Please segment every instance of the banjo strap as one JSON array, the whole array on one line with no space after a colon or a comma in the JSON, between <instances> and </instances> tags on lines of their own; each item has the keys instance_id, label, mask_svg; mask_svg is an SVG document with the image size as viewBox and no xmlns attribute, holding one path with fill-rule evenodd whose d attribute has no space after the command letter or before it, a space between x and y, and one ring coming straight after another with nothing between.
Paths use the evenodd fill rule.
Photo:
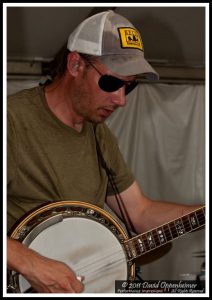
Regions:
<instances>
[{"instance_id":1,"label":"banjo strap","mask_svg":"<svg viewBox=\"0 0 212 300\"><path fill-rule=\"evenodd\" d=\"M106 162L103 156L97 139L96 132L96 126L94 125L95 138L96 142L96 147L98 156L100 160L102 166L105 170L114 193L115 199L116 197L117 202L121 215L126 227L127 232L130 238L131 236L132 238L132 232L136 232L136 231L129 215L124 204L117 186L115 182L114 176L116 175L116 174L113 169L108 167ZM129 226L131 230L130 231L127 225L128 223L129 225Z\"/></svg>"}]
</instances>

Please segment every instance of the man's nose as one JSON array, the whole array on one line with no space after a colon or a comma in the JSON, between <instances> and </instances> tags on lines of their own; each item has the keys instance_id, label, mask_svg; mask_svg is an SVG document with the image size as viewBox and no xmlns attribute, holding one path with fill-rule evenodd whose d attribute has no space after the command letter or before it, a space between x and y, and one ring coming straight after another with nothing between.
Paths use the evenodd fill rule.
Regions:
<instances>
[{"instance_id":1,"label":"man's nose","mask_svg":"<svg viewBox=\"0 0 212 300\"><path fill-rule=\"evenodd\" d=\"M126 104L126 98L125 91L125 87L122 87L116 91L114 96L113 101L117 106L125 106Z\"/></svg>"}]
</instances>

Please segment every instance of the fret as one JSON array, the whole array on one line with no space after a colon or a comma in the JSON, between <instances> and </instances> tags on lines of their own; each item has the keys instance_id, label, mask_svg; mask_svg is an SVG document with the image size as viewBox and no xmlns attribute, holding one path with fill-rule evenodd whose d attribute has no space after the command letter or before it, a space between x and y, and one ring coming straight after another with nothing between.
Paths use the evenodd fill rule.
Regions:
<instances>
[{"instance_id":1,"label":"fret","mask_svg":"<svg viewBox=\"0 0 212 300\"><path fill-rule=\"evenodd\" d=\"M184 226L184 228L186 232L190 232L192 229L192 227L190 221L189 216L185 215L187 216L183 216L182 219Z\"/></svg>"},{"instance_id":2,"label":"fret","mask_svg":"<svg viewBox=\"0 0 212 300\"><path fill-rule=\"evenodd\" d=\"M145 253L146 251L145 245L143 240L141 238L137 238L139 248L141 253Z\"/></svg>"},{"instance_id":3,"label":"fret","mask_svg":"<svg viewBox=\"0 0 212 300\"><path fill-rule=\"evenodd\" d=\"M181 218L178 219L174 221L175 225L178 235L179 236L185 234L185 231Z\"/></svg>"},{"instance_id":4,"label":"fret","mask_svg":"<svg viewBox=\"0 0 212 300\"><path fill-rule=\"evenodd\" d=\"M173 221L169 223L169 227L173 238L174 239L178 237L178 232L175 226L175 222Z\"/></svg>"},{"instance_id":5,"label":"fret","mask_svg":"<svg viewBox=\"0 0 212 300\"><path fill-rule=\"evenodd\" d=\"M193 214L190 214L189 219L190 217L190 222L193 230L194 229L195 229L199 227L199 225L197 217L195 213L191 213Z\"/></svg>"},{"instance_id":6,"label":"fret","mask_svg":"<svg viewBox=\"0 0 212 300\"><path fill-rule=\"evenodd\" d=\"M144 235L143 233L142 238L143 236L143 240L145 247L146 251L149 251L150 249L149 244L145 233Z\"/></svg>"},{"instance_id":7,"label":"fret","mask_svg":"<svg viewBox=\"0 0 212 300\"><path fill-rule=\"evenodd\" d=\"M205 224L205 214L203 209L196 211L196 215L198 220L199 225L201 226Z\"/></svg>"},{"instance_id":8,"label":"fret","mask_svg":"<svg viewBox=\"0 0 212 300\"><path fill-rule=\"evenodd\" d=\"M158 236L157 230L155 229L152 231L155 243L156 247L161 245L160 240Z\"/></svg>"},{"instance_id":9,"label":"fret","mask_svg":"<svg viewBox=\"0 0 212 300\"><path fill-rule=\"evenodd\" d=\"M172 240L174 238L172 232L170 225L170 223L166 224L168 225L170 233L172 237Z\"/></svg>"},{"instance_id":10,"label":"fret","mask_svg":"<svg viewBox=\"0 0 212 300\"><path fill-rule=\"evenodd\" d=\"M150 250L151 249L155 248L155 244L153 236L151 232L147 232L146 235L149 246Z\"/></svg>"},{"instance_id":11,"label":"fret","mask_svg":"<svg viewBox=\"0 0 212 300\"><path fill-rule=\"evenodd\" d=\"M173 239L170 231L169 226L168 224L167 224L163 226L164 232L167 242L172 240Z\"/></svg>"},{"instance_id":12,"label":"fret","mask_svg":"<svg viewBox=\"0 0 212 300\"><path fill-rule=\"evenodd\" d=\"M137 255L136 257L141 255L144 254L144 248L141 248L137 240L138 239L134 239L134 247L136 251Z\"/></svg>"},{"instance_id":13,"label":"fret","mask_svg":"<svg viewBox=\"0 0 212 300\"><path fill-rule=\"evenodd\" d=\"M160 242L161 245L165 243L166 243L166 239L163 229L163 227L159 227L158 229L157 227L157 232Z\"/></svg>"}]
</instances>

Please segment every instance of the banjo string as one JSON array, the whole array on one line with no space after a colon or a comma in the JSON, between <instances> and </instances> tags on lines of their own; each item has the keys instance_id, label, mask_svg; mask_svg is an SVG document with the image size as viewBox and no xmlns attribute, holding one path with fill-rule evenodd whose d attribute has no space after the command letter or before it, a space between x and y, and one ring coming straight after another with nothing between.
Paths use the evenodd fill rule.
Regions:
<instances>
[{"instance_id":1,"label":"banjo string","mask_svg":"<svg viewBox=\"0 0 212 300\"><path fill-rule=\"evenodd\" d=\"M92 264L92 268L87 269L89 270L83 269L79 270L75 270L76 274L80 274L80 276L84 276L86 280L86 277L94 276L95 275L102 271L106 271L109 268L113 266L114 267L116 266L114 265L120 264L120 263L125 261L125 259L124 258L121 258L117 259L118 260L111 262L113 263L103 264L99 266L93 266Z\"/></svg>"},{"instance_id":2,"label":"banjo string","mask_svg":"<svg viewBox=\"0 0 212 300\"><path fill-rule=\"evenodd\" d=\"M88 268L97 266L101 265L99 266L103 267L108 265L112 265L116 263L117 261L122 260L123 260L124 262L125 258L121 258L117 256L122 253L124 253L120 250L119 250L112 253L108 255L102 256L99 258L86 264L87 265L82 265L82 263L76 264L74 267L75 272L80 274L82 272ZM107 260L110 259L106 264L105 263L106 259ZM113 258L111 259L109 258Z\"/></svg>"}]
</instances>

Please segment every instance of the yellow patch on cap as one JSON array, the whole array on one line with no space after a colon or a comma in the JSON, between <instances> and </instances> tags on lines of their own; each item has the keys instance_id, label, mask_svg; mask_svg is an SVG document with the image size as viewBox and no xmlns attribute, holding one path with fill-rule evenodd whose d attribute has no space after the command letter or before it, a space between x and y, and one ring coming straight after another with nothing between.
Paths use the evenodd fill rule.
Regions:
<instances>
[{"instance_id":1,"label":"yellow patch on cap","mask_svg":"<svg viewBox=\"0 0 212 300\"><path fill-rule=\"evenodd\" d=\"M124 48L134 48L139 49L143 51L144 51L143 46L142 39L141 41L140 34L134 28L126 27L121 27L123 28L118 28L121 42L121 47Z\"/></svg>"}]
</instances>

